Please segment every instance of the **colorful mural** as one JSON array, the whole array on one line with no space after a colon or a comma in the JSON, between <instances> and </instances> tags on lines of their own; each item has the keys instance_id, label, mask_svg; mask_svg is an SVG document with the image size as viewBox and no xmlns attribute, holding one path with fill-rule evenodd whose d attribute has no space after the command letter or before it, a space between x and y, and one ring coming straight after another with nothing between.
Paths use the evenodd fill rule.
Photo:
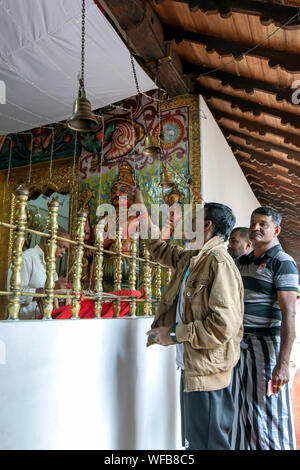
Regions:
<instances>
[{"instance_id":1,"label":"colorful mural","mask_svg":"<svg viewBox=\"0 0 300 470\"><path fill-rule=\"evenodd\" d=\"M137 183L144 193L147 205L163 203L165 196L171 190L163 190L159 187L163 165L170 162L173 168L168 168L176 186L183 197L184 203L190 202L190 190L187 184L180 178L178 174L186 181L190 181L189 154L189 118L188 107L184 106L173 109L162 111L159 119L157 91L153 90L146 95L142 95L142 103L136 96L96 112L99 116L100 128L95 134L77 134L77 142L75 150L75 134L62 123L41 127L26 132L1 136L0 161L0 169L11 168L53 160L80 155L79 164L79 192L83 191L87 185L97 195L90 201L91 213L91 219L95 216L96 208L99 203L108 203L111 185L117 176L119 166L122 161L127 160L133 168ZM164 153L145 157L142 153L147 132L157 138L160 142Z\"/></svg>"},{"instance_id":2,"label":"colorful mural","mask_svg":"<svg viewBox=\"0 0 300 470\"><path fill-rule=\"evenodd\" d=\"M163 204L166 196L173 188L163 189L159 186L163 167L166 162L171 163L176 172L168 168L175 185L181 196L179 200L187 204L191 201L189 186L181 179L179 175L186 181L190 181L189 156L189 115L187 106L162 112L159 120L157 92L149 92L149 97L143 95L142 102L143 109L137 97L130 98L114 109L102 114L102 125L99 133L79 140L83 148L79 164L80 192L88 187L95 192L97 196L90 200L91 210L91 218L94 219L97 206L101 203L109 203L111 186L117 177L119 165L123 161L127 161L133 169L136 181L143 193L148 207L152 204ZM164 153L153 156L146 156L142 154L147 131L156 137L160 142Z\"/></svg>"},{"instance_id":3,"label":"colorful mural","mask_svg":"<svg viewBox=\"0 0 300 470\"><path fill-rule=\"evenodd\" d=\"M74 146L75 144L74 133L68 129L62 123L41 127L21 133L7 135L2 137L0 156L0 169L12 168L26 165L39 163L69 157L74 155ZM76 150L76 154L80 156L81 148L80 142L77 142Z\"/></svg>"}]
</instances>

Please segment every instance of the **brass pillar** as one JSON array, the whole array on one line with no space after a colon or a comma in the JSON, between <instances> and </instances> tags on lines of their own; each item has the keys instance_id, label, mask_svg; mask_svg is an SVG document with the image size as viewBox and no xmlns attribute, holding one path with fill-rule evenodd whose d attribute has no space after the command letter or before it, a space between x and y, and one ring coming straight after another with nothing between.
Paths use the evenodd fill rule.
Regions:
<instances>
[{"instance_id":1,"label":"brass pillar","mask_svg":"<svg viewBox=\"0 0 300 470\"><path fill-rule=\"evenodd\" d=\"M145 300L143 307L144 315L151 315L152 311L151 300L152 293L151 292L151 274L150 255L146 247L145 243L143 243L143 257L145 261L144 260L143 275L143 282L145 293L147 300Z\"/></svg>"},{"instance_id":2,"label":"brass pillar","mask_svg":"<svg viewBox=\"0 0 300 470\"><path fill-rule=\"evenodd\" d=\"M84 228L87 216L86 210L83 207L79 212L77 219L76 234L76 241L75 260L73 266L73 274L72 293L74 296L72 299L71 305L72 319L78 319L79 317L80 306L81 286L82 266L82 262L84 251Z\"/></svg>"},{"instance_id":3,"label":"brass pillar","mask_svg":"<svg viewBox=\"0 0 300 470\"><path fill-rule=\"evenodd\" d=\"M48 203L49 213L49 224L48 228L50 233L50 237L47 241L46 271L45 293L47 296L43 301L43 307L44 319L51 319L52 310L53 310L54 293L55 285L56 263L56 257L55 257L57 245L58 217L58 209L60 204L55 197Z\"/></svg>"},{"instance_id":4,"label":"brass pillar","mask_svg":"<svg viewBox=\"0 0 300 470\"><path fill-rule=\"evenodd\" d=\"M170 283L172 274L172 270L171 268L167 268L166 277L167 286L169 283Z\"/></svg>"},{"instance_id":5,"label":"brass pillar","mask_svg":"<svg viewBox=\"0 0 300 470\"><path fill-rule=\"evenodd\" d=\"M129 282L130 290L136 290L136 282L137 274L136 270L137 266L137 256L138 238L136 234L135 234L131 237L130 246L130 253L131 257L130 261L130 265ZM136 300L137 299L133 298L130 303L130 311L129 315L132 316L136 316Z\"/></svg>"},{"instance_id":6,"label":"brass pillar","mask_svg":"<svg viewBox=\"0 0 300 470\"><path fill-rule=\"evenodd\" d=\"M94 289L96 297L95 300L95 317L100 319L101 315L102 306L103 284L103 254L104 232L104 226L100 224L97 228L96 233L96 240L95 242L97 250L95 256L95 280Z\"/></svg>"},{"instance_id":7,"label":"brass pillar","mask_svg":"<svg viewBox=\"0 0 300 470\"><path fill-rule=\"evenodd\" d=\"M29 194L29 190L22 185L16 190L16 225L17 227L15 231L13 243L13 254L11 270L12 274L10 280L10 289L13 293L10 297L8 305L8 320L18 320L18 316L20 308L21 286L22 279L21 278L22 260L23 248L25 240L25 231L27 219L26 208Z\"/></svg>"},{"instance_id":8,"label":"brass pillar","mask_svg":"<svg viewBox=\"0 0 300 470\"><path fill-rule=\"evenodd\" d=\"M122 231L119 227L117 230L116 239L115 249L116 253L114 260L114 290L121 290L122 278L122 259L121 255L122 249ZM121 307L120 303L120 299L114 301L114 308L113 306L114 313L114 317L119 317Z\"/></svg>"},{"instance_id":9,"label":"brass pillar","mask_svg":"<svg viewBox=\"0 0 300 470\"><path fill-rule=\"evenodd\" d=\"M161 266L158 264L155 269L155 296L157 301L159 301L161 298L161 289L162 285L161 280Z\"/></svg>"}]
</instances>

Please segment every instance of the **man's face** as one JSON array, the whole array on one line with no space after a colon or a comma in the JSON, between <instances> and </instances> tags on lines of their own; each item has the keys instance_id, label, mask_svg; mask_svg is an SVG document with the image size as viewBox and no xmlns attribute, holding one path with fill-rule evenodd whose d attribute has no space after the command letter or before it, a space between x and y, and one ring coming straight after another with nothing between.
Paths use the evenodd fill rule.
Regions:
<instances>
[{"instance_id":1,"label":"man's face","mask_svg":"<svg viewBox=\"0 0 300 470\"><path fill-rule=\"evenodd\" d=\"M69 243L67 241L57 240L57 246L55 256L56 260L62 258L65 254L69 247ZM58 235L64 238L68 238L70 237L66 234L60 234Z\"/></svg>"},{"instance_id":2,"label":"man's face","mask_svg":"<svg viewBox=\"0 0 300 470\"><path fill-rule=\"evenodd\" d=\"M128 200L128 196L129 186L124 184L119 183L115 183L117 184L114 184L111 190L111 202L114 206L125 207L130 205L129 201Z\"/></svg>"},{"instance_id":3,"label":"man's face","mask_svg":"<svg viewBox=\"0 0 300 470\"><path fill-rule=\"evenodd\" d=\"M255 244L267 244L272 242L274 238L278 236L280 232L280 227L276 227L271 215L269 216L255 213L251 216L249 232L249 237L251 241Z\"/></svg>"},{"instance_id":4,"label":"man's face","mask_svg":"<svg viewBox=\"0 0 300 470\"><path fill-rule=\"evenodd\" d=\"M246 239L242 237L241 236L241 232L237 230L231 234L228 243L228 251L231 256L235 259L247 253L248 249L248 243Z\"/></svg>"}]
</instances>

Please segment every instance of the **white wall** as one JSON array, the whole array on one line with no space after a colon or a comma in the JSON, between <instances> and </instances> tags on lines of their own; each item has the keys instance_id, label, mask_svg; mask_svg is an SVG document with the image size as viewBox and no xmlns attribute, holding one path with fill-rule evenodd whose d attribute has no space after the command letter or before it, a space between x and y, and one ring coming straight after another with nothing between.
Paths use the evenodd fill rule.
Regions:
<instances>
[{"instance_id":1,"label":"white wall","mask_svg":"<svg viewBox=\"0 0 300 470\"><path fill-rule=\"evenodd\" d=\"M165 450L180 448L179 376L175 364L175 347L152 346L146 349L146 333L154 319L148 318L65 320L0 321L0 449L99 449L110 450L161 449Z\"/></svg>"},{"instance_id":2,"label":"white wall","mask_svg":"<svg viewBox=\"0 0 300 470\"><path fill-rule=\"evenodd\" d=\"M218 125L206 104L202 96L200 96L200 129L201 151L201 160L202 196L205 202L216 202L225 204L231 207L236 217L236 226L249 226L251 212L260 205L255 196Z\"/></svg>"}]
</instances>

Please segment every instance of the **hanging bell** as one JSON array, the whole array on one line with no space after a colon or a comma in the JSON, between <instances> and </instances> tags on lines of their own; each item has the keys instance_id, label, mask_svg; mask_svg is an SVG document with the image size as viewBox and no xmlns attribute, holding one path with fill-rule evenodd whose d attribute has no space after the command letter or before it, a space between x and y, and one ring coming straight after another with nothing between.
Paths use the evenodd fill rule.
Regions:
<instances>
[{"instance_id":1,"label":"hanging bell","mask_svg":"<svg viewBox=\"0 0 300 470\"><path fill-rule=\"evenodd\" d=\"M175 183L170 172L167 170L165 166L163 166L163 170L161 173L159 187L165 188L165 189L173 187L175 184Z\"/></svg>"},{"instance_id":2,"label":"hanging bell","mask_svg":"<svg viewBox=\"0 0 300 470\"><path fill-rule=\"evenodd\" d=\"M150 135L146 135L145 139L145 143L144 148L142 152L143 155L150 156L156 155L156 154L161 152L161 149L156 138Z\"/></svg>"},{"instance_id":3,"label":"hanging bell","mask_svg":"<svg viewBox=\"0 0 300 470\"><path fill-rule=\"evenodd\" d=\"M86 132L96 132L100 126L95 115L92 112L90 101L86 99L84 90L81 90L80 95L75 101L73 107L73 114L70 120L67 121L67 125L69 129L79 132L85 133Z\"/></svg>"}]
</instances>

